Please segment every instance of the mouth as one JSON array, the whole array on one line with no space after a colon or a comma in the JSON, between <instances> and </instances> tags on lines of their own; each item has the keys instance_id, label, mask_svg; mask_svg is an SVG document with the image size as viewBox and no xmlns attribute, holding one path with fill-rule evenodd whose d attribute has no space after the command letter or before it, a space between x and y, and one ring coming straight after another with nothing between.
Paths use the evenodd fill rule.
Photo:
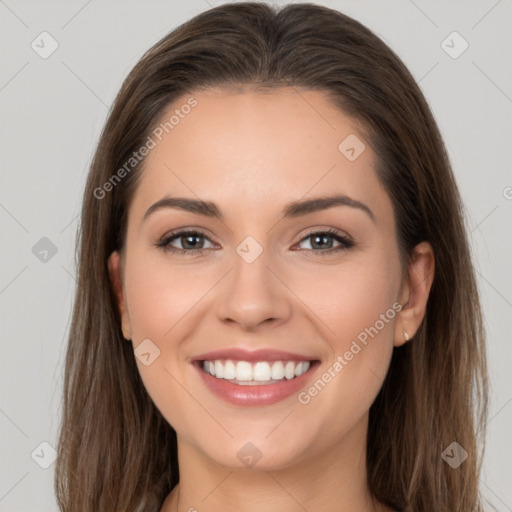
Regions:
<instances>
[{"instance_id":1,"label":"mouth","mask_svg":"<svg viewBox=\"0 0 512 512\"><path fill-rule=\"evenodd\" d=\"M214 360L202 361L202 368L204 372L218 379L223 379L237 385L266 385L275 384L287 380L291 380L302 375L308 371L313 361L260 361L252 363L248 361L218 360Z\"/></svg>"},{"instance_id":2,"label":"mouth","mask_svg":"<svg viewBox=\"0 0 512 512\"><path fill-rule=\"evenodd\" d=\"M300 355L274 351L260 351L250 352L238 350L229 350L209 353L198 357L192 363L199 373L202 381L210 391L223 400L236 405L269 405L283 400L300 391L310 379L320 364L319 360Z\"/></svg>"}]
</instances>

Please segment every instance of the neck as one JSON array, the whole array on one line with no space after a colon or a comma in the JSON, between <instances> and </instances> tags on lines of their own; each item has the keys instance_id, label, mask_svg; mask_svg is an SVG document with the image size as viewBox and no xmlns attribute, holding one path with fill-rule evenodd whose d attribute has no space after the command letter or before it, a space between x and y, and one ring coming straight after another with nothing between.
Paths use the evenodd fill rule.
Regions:
<instances>
[{"instance_id":1,"label":"neck","mask_svg":"<svg viewBox=\"0 0 512 512\"><path fill-rule=\"evenodd\" d=\"M194 447L178 438L178 450L180 482L167 498L161 512L198 512L206 509L210 512L233 512L243 510L247 512L295 512L300 509L312 511L319 510L343 512L377 512L390 510L372 499L367 486L366 473L366 436L367 416L362 423L345 436L340 444L314 456L304 457L287 467L274 470L258 470L256 465L250 469L227 468L217 464Z\"/></svg>"}]
</instances>

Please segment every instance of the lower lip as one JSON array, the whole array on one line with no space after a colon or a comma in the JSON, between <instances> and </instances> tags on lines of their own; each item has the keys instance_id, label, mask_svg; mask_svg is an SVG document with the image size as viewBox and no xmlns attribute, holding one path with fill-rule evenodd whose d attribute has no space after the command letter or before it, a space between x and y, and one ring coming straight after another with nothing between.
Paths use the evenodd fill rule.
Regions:
<instances>
[{"instance_id":1,"label":"lower lip","mask_svg":"<svg viewBox=\"0 0 512 512\"><path fill-rule=\"evenodd\" d=\"M314 372L319 365L319 361L314 361L307 372L299 376L289 380L285 379L281 382L272 384L262 385L238 385L223 379L219 379L214 377L202 370L202 362L197 362L194 364L206 386L217 396L227 402L237 405L253 406L270 405L282 401L294 394L298 393L312 376Z\"/></svg>"}]
</instances>

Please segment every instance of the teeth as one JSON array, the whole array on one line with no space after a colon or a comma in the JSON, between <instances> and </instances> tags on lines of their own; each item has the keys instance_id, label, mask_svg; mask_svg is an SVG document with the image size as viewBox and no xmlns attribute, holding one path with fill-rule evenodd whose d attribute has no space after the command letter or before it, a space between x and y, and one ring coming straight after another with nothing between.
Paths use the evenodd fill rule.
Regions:
<instances>
[{"instance_id":1,"label":"teeth","mask_svg":"<svg viewBox=\"0 0 512 512\"><path fill-rule=\"evenodd\" d=\"M283 378L285 375L284 366L283 362L279 361L273 363L271 370L271 378L275 380L279 380Z\"/></svg>"},{"instance_id":2,"label":"teeth","mask_svg":"<svg viewBox=\"0 0 512 512\"><path fill-rule=\"evenodd\" d=\"M294 362L290 361L286 363L284 370L284 374L287 379L292 379L295 375L295 368L296 366Z\"/></svg>"},{"instance_id":3,"label":"teeth","mask_svg":"<svg viewBox=\"0 0 512 512\"><path fill-rule=\"evenodd\" d=\"M228 379L235 379L236 377L236 367L233 361L229 360L225 362L224 367L224 371L223 378Z\"/></svg>"},{"instance_id":4,"label":"teeth","mask_svg":"<svg viewBox=\"0 0 512 512\"><path fill-rule=\"evenodd\" d=\"M236 380L243 381L248 381L253 380L253 372L251 364L247 362L243 361L239 361L236 366ZM221 361L216 361L216 364L222 365Z\"/></svg>"},{"instance_id":5,"label":"teeth","mask_svg":"<svg viewBox=\"0 0 512 512\"><path fill-rule=\"evenodd\" d=\"M261 382L272 383L285 379L290 380L303 374L310 368L310 362L304 361L282 361L268 362L264 361L252 363L245 361L219 360L203 362L203 370L214 377L229 380L242 385L254 385Z\"/></svg>"},{"instance_id":6,"label":"teeth","mask_svg":"<svg viewBox=\"0 0 512 512\"><path fill-rule=\"evenodd\" d=\"M215 361L214 364L215 376L218 378L224 378L223 372L224 374L222 362L218 361Z\"/></svg>"},{"instance_id":7,"label":"teeth","mask_svg":"<svg viewBox=\"0 0 512 512\"><path fill-rule=\"evenodd\" d=\"M271 376L271 368L268 362L258 362L254 365L253 376L253 380L260 381L266 381L270 380Z\"/></svg>"},{"instance_id":8,"label":"teeth","mask_svg":"<svg viewBox=\"0 0 512 512\"><path fill-rule=\"evenodd\" d=\"M295 368L295 376L299 376L304 373L308 369L303 369L304 365L308 364L305 362L300 362Z\"/></svg>"}]
</instances>

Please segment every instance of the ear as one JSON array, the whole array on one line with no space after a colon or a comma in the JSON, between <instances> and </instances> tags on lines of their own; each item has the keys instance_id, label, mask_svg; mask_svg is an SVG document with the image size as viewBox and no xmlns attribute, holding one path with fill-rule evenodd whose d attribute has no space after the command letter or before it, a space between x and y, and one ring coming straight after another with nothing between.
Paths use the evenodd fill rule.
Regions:
<instances>
[{"instance_id":1,"label":"ear","mask_svg":"<svg viewBox=\"0 0 512 512\"><path fill-rule=\"evenodd\" d=\"M125 300L124 291L122 271L121 256L118 251L114 251L110 256L108 260L108 266L111 283L117 300L117 304L121 320L121 324L123 335L127 340L131 339L131 326Z\"/></svg>"},{"instance_id":2,"label":"ear","mask_svg":"<svg viewBox=\"0 0 512 512\"><path fill-rule=\"evenodd\" d=\"M402 309L399 314L395 327L394 346L401 346L415 335L426 313L427 302L434 277L435 265L435 260L433 251L431 245L427 242L422 242L413 249L410 261L408 265L408 274L401 291L400 302L402 305Z\"/></svg>"}]
</instances>

